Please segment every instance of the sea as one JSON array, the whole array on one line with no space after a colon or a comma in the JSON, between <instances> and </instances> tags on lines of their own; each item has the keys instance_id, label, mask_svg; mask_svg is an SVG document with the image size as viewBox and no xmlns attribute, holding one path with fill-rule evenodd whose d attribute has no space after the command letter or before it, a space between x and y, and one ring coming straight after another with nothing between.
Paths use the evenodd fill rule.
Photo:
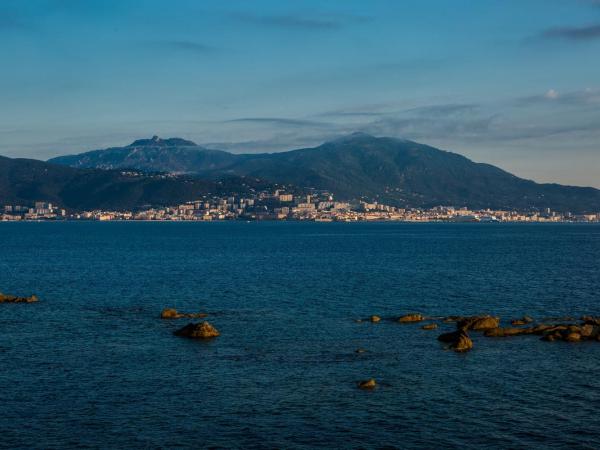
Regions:
<instances>
[{"instance_id":1,"label":"sea","mask_svg":"<svg viewBox=\"0 0 600 450\"><path fill-rule=\"evenodd\" d=\"M0 223L0 292L24 296L36 293L41 301L31 304L0 304L0 448L512 448L600 448L600 342L543 342L536 336L491 339L473 332L474 349L467 353L452 352L435 338L456 325L442 323L437 331L422 330L419 324L401 324L391 319L414 311L430 316L489 314L500 316L504 323L527 314L538 320L549 317L600 315L600 224L505 224L242 222L188 223L114 222ZM185 312L204 312L222 335L206 342L178 337L172 333L195 319L160 320L161 309L169 307ZM373 377L379 386L370 392L356 388L358 382ZM382 322L358 321L375 314L383 318Z\"/></svg>"}]
</instances>

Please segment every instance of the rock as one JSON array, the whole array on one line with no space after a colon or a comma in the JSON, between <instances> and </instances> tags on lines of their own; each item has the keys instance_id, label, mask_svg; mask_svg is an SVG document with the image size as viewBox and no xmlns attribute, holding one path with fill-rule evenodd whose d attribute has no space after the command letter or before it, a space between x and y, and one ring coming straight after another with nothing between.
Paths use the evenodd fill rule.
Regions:
<instances>
[{"instance_id":1,"label":"rock","mask_svg":"<svg viewBox=\"0 0 600 450\"><path fill-rule=\"evenodd\" d=\"M180 317L176 309L169 308L165 308L161 313L161 318L164 319L175 319Z\"/></svg>"},{"instance_id":2,"label":"rock","mask_svg":"<svg viewBox=\"0 0 600 450\"><path fill-rule=\"evenodd\" d=\"M377 323L381 321L381 319L380 317L376 315L372 315L370 318L370 321L373 323Z\"/></svg>"},{"instance_id":3,"label":"rock","mask_svg":"<svg viewBox=\"0 0 600 450\"><path fill-rule=\"evenodd\" d=\"M435 323L429 323L431 324L426 324L421 327L424 330L433 330L438 328L438 325Z\"/></svg>"},{"instance_id":4,"label":"rock","mask_svg":"<svg viewBox=\"0 0 600 450\"><path fill-rule=\"evenodd\" d=\"M359 354L366 353L367 351L366 349L360 348L356 350L355 349L355 353Z\"/></svg>"},{"instance_id":5,"label":"rock","mask_svg":"<svg viewBox=\"0 0 600 450\"><path fill-rule=\"evenodd\" d=\"M515 319L511 321L511 325L516 326L520 326L529 324L533 322L533 320L531 317L525 316L523 318L519 319Z\"/></svg>"},{"instance_id":6,"label":"rock","mask_svg":"<svg viewBox=\"0 0 600 450\"><path fill-rule=\"evenodd\" d=\"M541 334L554 327L553 326L553 325L544 324L540 324L532 328L532 333L535 334Z\"/></svg>"},{"instance_id":7,"label":"rock","mask_svg":"<svg viewBox=\"0 0 600 450\"><path fill-rule=\"evenodd\" d=\"M372 390L376 388L377 386L376 380L371 378L372 379L361 381L358 383L358 387L363 390Z\"/></svg>"},{"instance_id":8,"label":"rock","mask_svg":"<svg viewBox=\"0 0 600 450\"><path fill-rule=\"evenodd\" d=\"M205 321L205 322L195 324L191 323L176 331L173 333L177 336L200 339L207 339L216 337L220 335L216 328L213 327L210 323Z\"/></svg>"},{"instance_id":9,"label":"rock","mask_svg":"<svg viewBox=\"0 0 600 450\"><path fill-rule=\"evenodd\" d=\"M203 318L209 316L204 313L179 313L176 309L170 308L165 308L161 313L161 319L169 319L192 318Z\"/></svg>"},{"instance_id":10,"label":"rock","mask_svg":"<svg viewBox=\"0 0 600 450\"><path fill-rule=\"evenodd\" d=\"M474 316L465 318L457 323L457 328L462 329L466 331L471 330L477 331L481 331L494 328L498 328L500 320L498 317L486 316Z\"/></svg>"},{"instance_id":11,"label":"rock","mask_svg":"<svg viewBox=\"0 0 600 450\"><path fill-rule=\"evenodd\" d=\"M516 336L526 334L530 334L533 332L533 328L521 328L507 327L503 328L499 327L498 328L494 328L486 330L483 334L487 337L503 337Z\"/></svg>"},{"instance_id":12,"label":"rock","mask_svg":"<svg viewBox=\"0 0 600 450\"><path fill-rule=\"evenodd\" d=\"M458 338L455 341L451 343L450 348L457 352L465 352L471 350L473 347L473 343L469 336L464 332L460 331Z\"/></svg>"},{"instance_id":13,"label":"rock","mask_svg":"<svg viewBox=\"0 0 600 450\"><path fill-rule=\"evenodd\" d=\"M472 340L470 338L464 330L458 330L456 331L442 334L438 336L437 340L446 343L450 343L449 348L454 350L458 352L462 352L470 350L473 346Z\"/></svg>"},{"instance_id":14,"label":"rock","mask_svg":"<svg viewBox=\"0 0 600 450\"><path fill-rule=\"evenodd\" d=\"M580 342L582 337L580 333L576 332L570 332L565 336L565 340L568 342Z\"/></svg>"},{"instance_id":15,"label":"rock","mask_svg":"<svg viewBox=\"0 0 600 450\"><path fill-rule=\"evenodd\" d=\"M397 319L398 322L403 323L411 323L423 321L426 318L422 315L417 313L415 314L409 314L402 316Z\"/></svg>"},{"instance_id":16,"label":"rock","mask_svg":"<svg viewBox=\"0 0 600 450\"><path fill-rule=\"evenodd\" d=\"M32 295L28 297L21 297L9 295L7 295L0 293L0 303L31 303L38 302L39 300L36 295Z\"/></svg>"},{"instance_id":17,"label":"rock","mask_svg":"<svg viewBox=\"0 0 600 450\"><path fill-rule=\"evenodd\" d=\"M580 327L580 333L582 337L587 339L592 337L596 335L597 333L596 329L593 325L589 324L585 324Z\"/></svg>"}]
</instances>

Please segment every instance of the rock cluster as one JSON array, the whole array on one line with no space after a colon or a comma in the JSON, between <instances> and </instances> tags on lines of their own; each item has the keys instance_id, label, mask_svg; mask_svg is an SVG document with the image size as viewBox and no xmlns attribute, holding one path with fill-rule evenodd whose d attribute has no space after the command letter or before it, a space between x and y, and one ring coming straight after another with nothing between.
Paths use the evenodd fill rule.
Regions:
<instances>
[{"instance_id":1,"label":"rock cluster","mask_svg":"<svg viewBox=\"0 0 600 450\"><path fill-rule=\"evenodd\" d=\"M600 317L590 316L584 316L577 320L569 317L565 318L544 319L544 322L557 322L564 321L568 323L538 323L532 318L527 316L509 321L511 326L502 327L500 318L489 315L467 316L449 316L441 318L426 318L421 314L406 314L396 320L401 323L414 323L426 320L431 321L440 319L443 324L456 323L456 330L439 335L437 339L441 342L448 344L447 348L458 352L465 352L473 349L473 341L467 332L474 331L483 332L484 336L501 338L525 335L540 335L542 340L551 342L556 341L574 342L589 341L600 341ZM432 322L420 326L424 330L438 329L438 323ZM380 320L378 316L372 316Z\"/></svg>"},{"instance_id":2,"label":"rock cluster","mask_svg":"<svg viewBox=\"0 0 600 450\"><path fill-rule=\"evenodd\" d=\"M32 303L37 302L39 301L37 297L38 296L32 295L28 297L21 297L9 295L4 294L0 293L0 303Z\"/></svg>"},{"instance_id":3,"label":"rock cluster","mask_svg":"<svg viewBox=\"0 0 600 450\"><path fill-rule=\"evenodd\" d=\"M220 336L220 334L217 329L210 324L211 323L205 321L201 323L191 323L174 332L175 335L178 336L197 339L208 339Z\"/></svg>"},{"instance_id":4,"label":"rock cluster","mask_svg":"<svg viewBox=\"0 0 600 450\"><path fill-rule=\"evenodd\" d=\"M192 318L203 318L208 316L208 314L202 313L179 313L176 309L170 308L165 308L161 313L161 319L169 319Z\"/></svg>"}]
</instances>

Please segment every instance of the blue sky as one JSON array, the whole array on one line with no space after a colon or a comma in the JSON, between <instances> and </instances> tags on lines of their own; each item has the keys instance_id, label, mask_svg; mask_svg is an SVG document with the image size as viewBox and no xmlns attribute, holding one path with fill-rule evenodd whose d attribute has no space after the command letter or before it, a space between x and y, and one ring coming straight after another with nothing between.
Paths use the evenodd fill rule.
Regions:
<instances>
[{"instance_id":1,"label":"blue sky","mask_svg":"<svg viewBox=\"0 0 600 450\"><path fill-rule=\"evenodd\" d=\"M184 137L209 146L239 152L277 151L313 145L353 131L412 139L461 153L475 160L495 164L529 179L600 187L600 0L289 0L217 1L203 0L0 0L0 155L46 159L56 155L125 144L152 135Z\"/></svg>"}]
</instances>

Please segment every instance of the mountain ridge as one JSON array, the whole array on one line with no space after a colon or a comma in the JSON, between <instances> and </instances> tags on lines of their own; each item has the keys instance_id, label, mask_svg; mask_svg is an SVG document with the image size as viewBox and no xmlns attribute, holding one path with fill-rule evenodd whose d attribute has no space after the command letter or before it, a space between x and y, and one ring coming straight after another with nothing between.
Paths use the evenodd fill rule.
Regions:
<instances>
[{"instance_id":1,"label":"mountain ridge","mask_svg":"<svg viewBox=\"0 0 600 450\"><path fill-rule=\"evenodd\" d=\"M363 133L355 133L312 147L276 153L234 154L220 150L208 149L178 138L161 139L157 137L133 142L138 144L55 158L48 162L82 168L99 168L103 169L130 168L145 171L156 171L191 175L207 179L216 179L223 176L246 176L299 187L326 190L345 200L375 200L396 206L415 207L430 207L440 205L468 206L474 208L511 209L551 208L558 211L600 211L600 190L588 187L563 186L555 183L541 184L521 178L490 164L474 162L459 154L412 141L386 137L376 137Z\"/></svg>"}]
</instances>

